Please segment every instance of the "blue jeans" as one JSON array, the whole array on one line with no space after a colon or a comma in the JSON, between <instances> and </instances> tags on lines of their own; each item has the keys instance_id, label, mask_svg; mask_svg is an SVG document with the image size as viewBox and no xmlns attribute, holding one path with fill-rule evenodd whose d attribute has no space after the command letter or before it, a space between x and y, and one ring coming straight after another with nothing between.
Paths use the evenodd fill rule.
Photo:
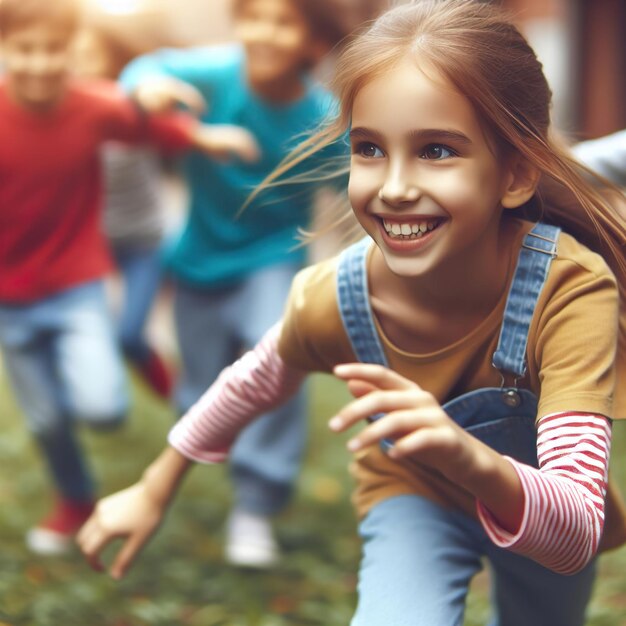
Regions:
<instances>
[{"instance_id":1,"label":"blue jeans","mask_svg":"<svg viewBox=\"0 0 626 626\"><path fill-rule=\"evenodd\" d=\"M118 248L114 250L114 256L124 285L123 302L117 323L118 338L123 351L127 358L136 363L143 363L150 356L150 349L144 335L145 325L161 282L162 273L158 249L135 250Z\"/></svg>"},{"instance_id":2,"label":"blue jeans","mask_svg":"<svg viewBox=\"0 0 626 626\"><path fill-rule=\"evenodd\" d=\"M124 419L128 406L128 393L124 371L108 312L103 283L97 281L78 286L28 305L0 305L0 342L7 371L20 405L25 414L27 426L40 445L58 489L63 496L76 500L93 499L94 486L73 432L73 421L81 420L94 427L107 428L117 425Z\"/></svg>"},{"instance_id":3,"label":"blue jeans","mask_svg":"<svg viewBox=\"0 0 626 626\"><path fill-rule=\"evenodd\" d=\"M174 310L175 323L182 363L182 373L176 396L179 410L184 413L215 380L223 368L235 361L242 353L255 345L270 327L282 317L283 309L297 266L281 265L261 269L236 285L219 290L200 290L176 284ZM230 467L235 489L235 498L238 506L250 512L267 515L276 513L288 503L299 468L306 436L305 394L301 392L277 410L260 417L242 431L230 453Z\"/></svg>"},{"instance_id":4,"label":"blue jeans","mask_svg":"<svg viewBox=\"0 0 626 626\"><path fill-rule=\"evenodd\" d=\"M477 521L460 512L448 510L416 494L391 497L375 506L360 524L360 532L364 545L358 585L359 601L351 626L462 626L466 597L471 578L483 568L483 557L490 563L494 616L489 626L582 626L585 621L585 610L591 595L595 572L595 560L577 575L563 576L550 571L533 561L494 546Z\"/></svg>"}]
</instances>

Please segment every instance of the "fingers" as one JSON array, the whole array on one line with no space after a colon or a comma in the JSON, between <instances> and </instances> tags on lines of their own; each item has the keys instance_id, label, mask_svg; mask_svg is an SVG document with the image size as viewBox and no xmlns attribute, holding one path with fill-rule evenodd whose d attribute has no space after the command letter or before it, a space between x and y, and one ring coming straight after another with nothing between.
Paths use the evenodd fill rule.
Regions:
<instances>
[{"instance_id":1,"label":"fingers","mask_svg":"<svg viewBox=\"0 0 626 626\"><path fill-rule=\"evenodd\" d=\"M135 535L128 538L118 553L112 564L110 571L110 575L117 580L121 579L126 573L148 538L140 535Z\"/></svg>"},{"instance_id":2,"label":"fingers","mask_svg":"<svg viewBox=\"0 0 626 626\"><path fill-rule=\"evenodd\" d=\"M386 391L376 390L360 397L348 404L336 415L329 421L329 427L336 432L342 432L358 422L379 414L406 409L418 409L430 406L440 406L430 393L425 392L417 387L411 389L396 391Z\"/></svg>"},{"instance_id":3,"label":"fingers","mask_svg":"<svg viewBox=\"0 0 626 626\"><path fill-rule=\"evenodd\" d=\"M243 161L250 163L257 162L261 156L261 150L253 134L243 128L235 126L224 126L224 149L230 156L235 155Z\"/></svg>"},{"instance_id":4,"label":"fingers","mask_svg":"<svg viewBox=\"0 0 626 626\"><path fill-rule=\"evenodd\" d=\"M239 155L241 159L245 162L250 163L254 163L260 161L261 153L258 144L254 141L250 141L244 146Z\"/></svg>"},{"instance_id":5,"label":"fingers","mask_svg":"<svg viewBox=\"0 0 626 626\"><path fill-rule=\"evenodd\" d=\"M336 366L333 371L338 378L348 381L353 379L365 382L380 389L419 389L418 385L390 369L381 365L362 363L350 363Z\"/></svg>"},{"instance_id":6,"label":"fingers","mask_svg":"<svg viewBox=\"0 0 626 626\"><path fill-rule=\"evenodd\" d=\"M149 113L155 114L166 113L172 108L172 97L161 89L154 88L150 85L138 87L134 92L133 97L143 110Z\"/></svg>"},{"instance_id":7,"label":"fingers","mask_svg":"<svg viewBox=\"0 0 626 626\"><path fill-rule=\"evenodd\" d=\"M81 529L76 537L76 541L81 551L92 568L97 571L103 571L104 567L100 559L100 555L102 551L113 537L106 534L101 528L97 518L92 516Z\"/></svg>"},{"instance_id":8,"label":"fingers","mask_svg":"<svg viewBox=\"0 0 626 626\"><path fill-rule=\"evenodd\" d=\"M437 406L420 411L412 409L394 411L375 421L365 428L347 443L348 450L355 452L361 449L366 448L384 439L398 440L404 442L407 438L416 433L422 433L432 429L440 417L440 411ZM402 445L401 451L405 451L406 445Z\"/></svg>"},{"instance_id":9,"label":"fingers","mask_svg":"<svg viewBox=\"0 0 626 626\"><path fill-rule=\"evenodd\" d=\"M200 91L193 86L182 81L177 81L174 92L172 96L175 101L185 106L193 113L199 116L206 110L206 102Z\"/></svg>"},{"instance_id":10,"label":"fingers","mask_svg":"<svg viewBox=\"0 0 626 626\"><path fill-rule=\"evenodd\" d=\"M97 519L91 518L83 527L78 534L76 540L79 547L90 566L95 570L100 572L105 570L100 558L101 553L112 540L124 536L103 530ZM115 579L119 580L125 575L150 535L136 533L129 536L121 547L110 568L109 573Z\"/></svg>"},{"instance_id":11,"label":"fingers","mask_svg":"<svg viewBox=\"0 0 626 626\"><path fill-rule=\"evenodd\" d=\"M389 456L395 459L413 456L434 449L439 449L443 447L446 434L438 430L427 428L422 428L409 433L403 437L396 440L393 447L388 452Z\"/></svg>"},{"instance_id":12,"label":"fingers","mask_svg":"<svg viewBox=\"0 0 626 626\"><path fill-rule=\"evenodd\" d=\"M348 380L347 384L349 392L356 398L361 397L371 392L376 390L376 387L369 383L359 380Z\"/></svg>"},{"instance_id":13,"label":"fingers","mask_svg":"<svg viewBox=\"0 0 626 626\"><path fill-rule=\"evenodd\" d=\"M225 162L230 161L234 156L245 162L255 162L261 158L261 150L254 136L247 130L235 125L223 125L217 124L205 125L201 124L197 129L195 137L196 145L214 159Z\"/></svg>"}]
</instances>

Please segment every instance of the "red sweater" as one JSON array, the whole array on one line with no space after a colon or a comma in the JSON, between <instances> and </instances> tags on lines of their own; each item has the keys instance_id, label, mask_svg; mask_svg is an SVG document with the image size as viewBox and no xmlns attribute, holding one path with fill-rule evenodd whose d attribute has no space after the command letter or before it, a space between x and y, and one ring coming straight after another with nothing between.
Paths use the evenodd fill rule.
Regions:
<instances>
[{"instance_id":1,"label":"red sweater","mask_svg":"<svg viewBox=\"0 0 626 626\"><path fill-rule=\"evenodd\" d=\"M103 141L114 140L133 143L149 141L162 150L176 151L191 147L191 118L181 115L144 117L113 83L71 83L61 104L48 114L36 114L17 105L8 95L5 82L0 79L0 303L28 303L78 284L103 277L113 267L101 224L101 173L99 151Z\"/></svg>"}]
</instances>

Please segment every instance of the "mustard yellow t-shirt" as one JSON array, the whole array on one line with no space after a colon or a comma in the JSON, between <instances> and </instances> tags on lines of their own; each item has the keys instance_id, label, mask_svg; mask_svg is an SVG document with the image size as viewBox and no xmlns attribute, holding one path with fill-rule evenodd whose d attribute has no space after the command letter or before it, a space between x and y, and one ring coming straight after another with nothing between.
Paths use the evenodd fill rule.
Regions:
<instances>
[{"instance_id":1,"label":"mustard yellow t-shirt","mask_svg":"<svg viewBox=\"0 0 626 626\"><path fill-rule=\"evenodd\" d=\"M566 234L560 234L556 257L553 261L530 326L527 350L527 375L518 385L533 391L539 398L538 417L555 412L572 411L596 413L610 417L626 415L623 404L614 408L615 368L619 305L616 281L603 259ZM335 365L356 360L340 316L336 294L336 258L302 270L295 279L285 313L279 348L281 356L289 365L308 371L330 372ZM464 338L438 351L427 354L411 354L392 344L377 326L390 367L434 395L442 404L463 393L483 387L498 387L501 383L500 375L492 366L492 356L497 346L508 288L500 301L484 321ZM476 507L471 495L452 484L441 475L412 461L395 461L388 458L376 445L356 456L352 468L357 484L354 500L359 515L363 515L379 501L395 495L413 493L421 494L443 505L461 509L474 516ZM524 236L533 225L518 220L514 246L519 250ZM517 255L513 253L508 275L508 286L513 278Z\"/></svg>"}]
</instances>

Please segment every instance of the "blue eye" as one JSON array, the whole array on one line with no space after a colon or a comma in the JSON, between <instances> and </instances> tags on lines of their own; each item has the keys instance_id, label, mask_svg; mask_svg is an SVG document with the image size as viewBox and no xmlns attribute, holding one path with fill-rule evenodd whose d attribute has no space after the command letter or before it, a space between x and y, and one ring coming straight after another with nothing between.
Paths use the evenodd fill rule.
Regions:
<instances>
[{"instance_id":1,"label":"blue eye","mask_svg":"<svg viewBox=\"0 0 626 626\"><path fill-rule=\"evenodd\" d=\"M422 154L422 158L429 160L441 160L449 158L456 155L456 153L446 146L441 144L429 144L423 149Z\"/></svg>"},{"instance_id":2,"label":"blue eye","mask_svg":"<svg viewBox=\"0 0 626 626\"><path fill-rule=\"evenodd\" d=\"M369 142L363 142L356 145L354 151L357 154L365 158L380 158L384 156L384 152L374 144Z\"/></svg>"}]
</instances>

